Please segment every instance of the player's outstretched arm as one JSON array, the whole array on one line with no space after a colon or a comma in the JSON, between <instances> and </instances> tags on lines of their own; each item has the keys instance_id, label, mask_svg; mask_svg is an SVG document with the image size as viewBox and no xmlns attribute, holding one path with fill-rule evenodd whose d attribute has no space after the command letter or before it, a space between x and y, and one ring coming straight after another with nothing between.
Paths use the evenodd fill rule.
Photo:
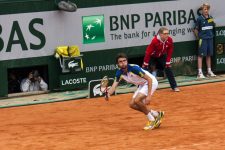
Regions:
<instances>
[{"instance_id":1,"label":"player's outstretched arm","mask_svg":"<svg viewBox=\"0 0 225 150\"><path fill-rule=\"evenodd\" d=\"M109 98L111 94L112 95L115 91L117 86L118 86L119 82L115 81L114 82L111 88L110 88L108 92L108 96Z\"/></svg>"}]
</instances>

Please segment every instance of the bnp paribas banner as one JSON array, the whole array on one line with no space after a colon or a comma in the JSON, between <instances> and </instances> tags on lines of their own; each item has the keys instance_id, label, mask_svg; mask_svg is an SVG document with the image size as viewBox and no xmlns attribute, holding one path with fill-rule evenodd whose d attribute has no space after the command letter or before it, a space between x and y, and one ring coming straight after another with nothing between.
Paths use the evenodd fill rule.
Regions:
<instances>
[{"instance_id":1,"label":"bnp paribas banner","mask_svg":"<svg viewBox=\"0 0 225 150\"><path fill-rule=\"evenodd\" d=\"M0 60L5 60L53 55L55 47L62 45L78 45L82 52L103 50L146 45L150 42L151 38L156 34L160 26L167 26L170 30L170 34L174 39L175 42L181 42L194 40L194 36L192 30L197 17L197 11L200 5L206 1L198 0L179 0L175 1L167 1L120 5L97 7L82 8L73 13L61 11L50 11L42 12L4 15L0 15ZM208 2L212 4L211 11L211 15L214 16L217 26L225 26L225 17L224 0L208 0Z\"/></svg>"}]
</instances>

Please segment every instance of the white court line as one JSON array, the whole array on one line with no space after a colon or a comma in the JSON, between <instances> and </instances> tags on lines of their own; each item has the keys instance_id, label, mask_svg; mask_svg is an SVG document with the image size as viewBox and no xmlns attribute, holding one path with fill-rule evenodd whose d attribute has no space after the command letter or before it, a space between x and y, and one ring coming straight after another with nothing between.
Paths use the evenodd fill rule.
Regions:
<instances>
[{"instance_id":1,"label":"white court line","mask_svg":"<svg viewBox=\"0 0 225 150\"><path fill-rule=\"evenodd\" d=\"M194 146L195 147L196 146L209 145L209 142L206 142L202 143L195 143L187 145L182 145L169 148L163 149L160 150L178 150L176 149L180 150L182 148L189 148Z\"/></svg>"}]
</instances>

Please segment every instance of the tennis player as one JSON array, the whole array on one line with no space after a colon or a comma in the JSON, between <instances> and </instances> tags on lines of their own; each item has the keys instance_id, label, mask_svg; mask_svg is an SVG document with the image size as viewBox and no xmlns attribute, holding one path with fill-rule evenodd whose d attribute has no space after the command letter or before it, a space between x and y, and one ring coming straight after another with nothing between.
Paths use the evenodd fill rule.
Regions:
<instances>
[{"instance_id":1,"label":"tennis player","mask_svg":"<svg viewBox=\"0 0 225 150\"><path fill-rule=\"evenodd\" d=\"M148 72L148 71L144 70L139 66L138 65L128 64L128 59L125 53L119 53L116 58L116 64L117 62L119 68L116 73L116 76L114 82L112 86L109 90L108 93L108 97L114 93L116 89L116 88L121 80L125 80L126 82L134 84L138 86L138 88L135 92L130 103L130 107L135 110L139 111L143 113L147 116L148 121L144 129L145 130L153 129L159 127L161 123L161 121L164 115L164 112L160 111L156 111L152 109L148 109L146 105L150 104L151 97L155 90L157 89L158 83L155 77Z\"/></svg>"}]
</instances>

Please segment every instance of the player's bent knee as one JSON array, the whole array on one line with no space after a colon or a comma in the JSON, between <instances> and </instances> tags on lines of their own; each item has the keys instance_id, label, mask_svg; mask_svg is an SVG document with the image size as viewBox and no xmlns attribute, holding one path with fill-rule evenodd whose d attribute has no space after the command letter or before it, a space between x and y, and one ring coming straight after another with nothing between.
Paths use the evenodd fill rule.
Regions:
<instances>
[{"instance_id":1,"label":"player's bent knee","mask_svg":"<svg viewBox=\"0 0 225 150\"><path fill-rule=\"evenodd\" d=\"M134 108L135 106L134 100L133 102L132 100L129 104L130 109L131 108Z\"/></svg>"},{"instance_id":2,"label":"player's bent knee","mask_svg":"<svg viewBox=\"0 0 225 150\"><path fill-rule=\"evenodd\" d=\"M141 99L136 99L138 98L134 99L134 103L137 104L139 104L141 101Z\"/></svg>"}]
</instances>

